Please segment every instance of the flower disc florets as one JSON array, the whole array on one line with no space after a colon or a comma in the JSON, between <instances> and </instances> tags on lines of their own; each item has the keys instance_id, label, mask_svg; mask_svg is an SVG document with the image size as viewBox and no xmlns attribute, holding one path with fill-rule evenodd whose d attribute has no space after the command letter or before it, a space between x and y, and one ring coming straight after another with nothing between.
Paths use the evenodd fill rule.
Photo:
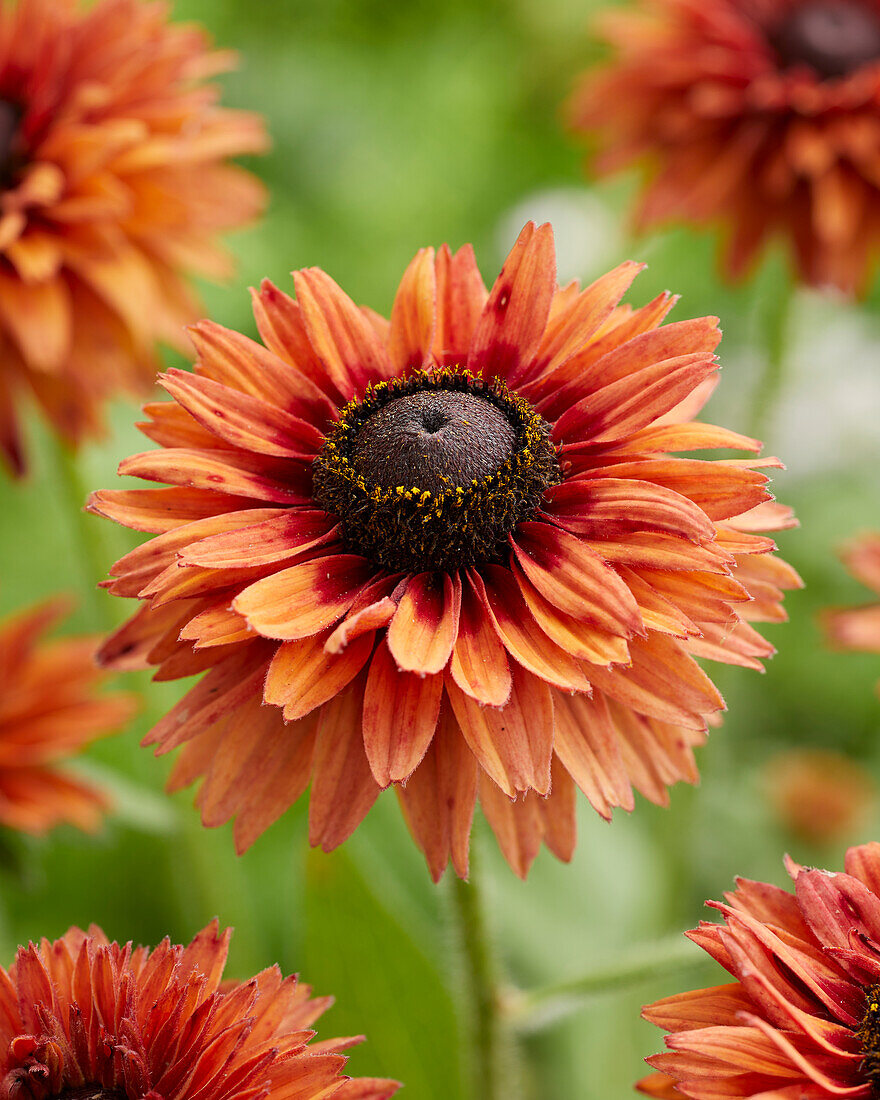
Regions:
<instances>
[{"instance_id":1,"label":"flower disc florets","mask_svg":"<svg viewBox=\"0 0 880 1100\"><path fill-rule=\"evenodd\" d=\"M389 570L451 570L476 563L504 561L508 553L507 535L537 510L543 493L562 479L548 423L524 400L514 394L499 380L487 382L465 371L446 368L432 372L420 372L369 387L363 400L349 403L327 438L314 466L315 496L323 508L341 517L344 540L350 548Z\"/></svg>"},{"instance_id":2,"label":"flower disc florets","mask_svg":"<svg viewBox=\"0 0 880 1100\"><path fill-rule=\"evenodd\" d=\"M865 998L865 1013L858 1034L863 1054L862 1070L872 1083L874 1095L880 1095L880 985L875 985L866 990Z\"/></svg>"}]
</instances>

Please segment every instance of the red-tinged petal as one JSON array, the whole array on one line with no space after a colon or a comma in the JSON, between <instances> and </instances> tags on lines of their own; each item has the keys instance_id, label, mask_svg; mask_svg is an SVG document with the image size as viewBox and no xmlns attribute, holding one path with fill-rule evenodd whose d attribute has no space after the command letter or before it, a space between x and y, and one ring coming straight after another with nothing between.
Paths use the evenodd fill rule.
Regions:
<instances>
[{"instance_id":1,"label":"red-tinged petal","mask_svg":"<svg viewBox=\"0 0 880 1100\"><path fill-rule=\"evenodd\" d=\"M627 640L620 636L611 634L583 620L567 614L542 596L514 561L511 566L521 595L541 630L555 643L573 657L601 664L629 664L629 653Z\"/></svg>"},{"instance_id":2,"label":"red-tinged petal","mask_svg":"<svg viewBox=\"0 0 880 1100\"><path fill-rule=\"evenodd\" d=\"M338 1100L389 1100L402 1087L400 1083L394 1080L374 1078L359 1078L346 1080L340 1089L333 1094Z\"/></svg>"},{"instance_id":3,"label":"red-tinged petal","mask_svg":"<svg viewBox=\"0 0 880 1100\"><path fill-rule=\"evenodd\" d=\"M330 653L340 653L352 642L368 631L376 631L390 622L398 606L393 600L386 596L371 604L354 614L349 614L330 635L325 643L325 649Z\"/></svg>"},{"instance_id":4,"label":"red-tinged petal","mask_svg":"<svg viewBox=\"0 0 880 1100\"><path fill-rule=\"evenodd\" d=\"M437 675L420 675L398 670L384 639L377 648L370 665L363 706L363 735L366 754L377 783L383 788L394 782L405 782L419 764L425 754L436 729L442 696L443 678Z\"/></svg>"},{"instance_id":5,"label":"red-tinged petal","mask_svg":"<svg viewBox=\"0 0 880 1100\"><path fill-rule=\"evenodd\" d=\"M143 453L126 458L119 466L118 473L167 484L240 496L287 505L306 504L310 502L302 473L291 465L289 482L267 474L259 457L229 452L205 451L177 448Z\"/></svg>"},{"instance_id":6,"label":"red-tinged petal","mask_svg":"<svg viewBox=\"0 0 880 1100\"><path fill-rule=\"evenodd\" d=\"M592 444L621 439L651 424L702 381L718 369L714 358L697 353L692 355L681 355L660 362L605 386L584 398L562 415L553 427L552 437L557 443L568 444L586 441Z\"/></svg>"},{"instance_id":7,"label":"red-tinged petal","mask_svg":"<svg viewBox=\"0 0 880 1100\"><path fill-rule=\"evenodd\" d=\"M704 511L690 500L673 490L649 482L622 478L592 480L580 477L567 480L548 491L545 497L548 514L572 533L587 539L615 539L634 532L655 531L699 542L714 539L715 527Z\"/></svg>"},{"instance_id":8,"label":"red-tinged petal","mask_svg":"<svg viewBox=\"0 0 880 1100\"><path fill-rule=\"evenodd\" d=\"M576 844L576 788L569 774L555 756L551 766L551 789L548 797L538 800L538 807L543 821L544 843L555 856L564 862L571 862Z\"/></svg>"},{"instance_id":9,"label":"red-tinged petal","mask_svg":"<svg viewBox=\"0 0 880 1100\"><path fill-rule=\"evenodd\" d=\"M285 643L278 648L270 664L262 696L267 703L283 708L284 720L293 721L302 718L343 690L361 670L368 660L373 649L373 634L363 634L338 655L326 652L322 635L318 635Z\"/></svg>"},{"instance_id":10,"label":"red-tinged petal","mask_svg":"<svg viewBox=\"0 0 880 1100\"><path fill-rule=\"evenodd\" d=\"M754 1014L745 1014L744 1017L757 1031L768 1039L772 1045L783 1057L787 1057L805 1076L826 1091L829 1095L855 1097L865 1095L865 1082L859 1081L852 1085L841 1084L819 1068L818 1061L815 1055L807 1057L786 1034L772 1027L764 1020Z\"/></svg>"},{"instance_id":11,"label":"red-tinged petal","mask_svg":"<svg viewBox=\"0 0 880 1100\"><path fill-rule=\"evenodd\" d=\"M425 368L430 365L435 328L435 308L436 286L434 252L433 248L422 248L416 255L406 270L396 294L392 309L389 348L392 363L397 373L402 374Z\"/></svg>"},{"instance_id":12,"label":"red-tinged petal","mask_svg":"<svg viewBox=\"0 0 880 1100\"><path fill-rule=\"evenodd\" d=\"M798 874L795 882L796 894L800 908L811 930L823 946L845 948L849 946L851 929L864 934L876 942L880 942L880 900L861 881L846 874L830 875L824 871L805 870Z\"/></svg>"},{"instance_id":13,"label":"red-tinged petal","mask_svg":"<svg viewBox=\"0 0 880 1100\"><path fill-rule=\"evenodd\" d=\"M403 812L413 837L425 856L433 881L439 881L451 857L456 874L467 879L470 832L477 792L478 765L461 734L448 702L441 710L436 732L422 761L405 784L396 788Z\"/></svg>"},{"instance_id":14,"label":"red-tinged petal","mask_svg":"<svg viewBox=\"0 0 880 1100\"><path fill-rule=\"evenodd\" d=\"M348 400L363 394L370 383L377 383L392 376L393 370L387 351L380 342L373 328L354 303L331 278L317 267L294 272L296 292L309 340L337 389Z\"/></svg>"},{"instance_id":15,"label":"red-tinged petal","mask_svg":"<svg viewBox=\"0 0 880 1100\"><path fill-rule=\"evenodd\" d=\"M551 640L530 613L521 593L516 578L505 567L488 565L479 570L469 568L468 576L475 592L480 596L485 610L509 654L526 670L553 685L571 691L590 691L590 685L577 660Z\"/></svg>"},{"instance_id":16,"label":"red-tinged petal","mask_svg":"<svg viewBox=\"0 0 880 1100\"><path fill-rule=\"evenodd\" d=\"M715 544L697 546L689 541L677 537L657 534L634 533L625 540L585 540L585 544L605 561L616 566L626 566L636 569L699 570L726 575L735 564L735 557Z\"/></svg>"},{"instance_id":17,"label":"red-tinged petal","mask_svg":"<svg viewBox=\"0 0 880 1100\"><path fill-rule=\"evenodd\" d=\"M636 600L614 571L580 540L573 535L544 523L526 522L520 524L510 541L518 563L535 588L550 602L568 614L593 623L613 634L628 637L643 630Z\"/></svg>"},{"instance_id":18,"label":"red-tinged petal","mask_svg":"<svg viewBox=\"0 0 880 1100\"><path fill-rule=\"evenodd\" d=\"M695 388L693 392L657 421L658 426L683 424L694 419L702 411L717 388L720 379L717 374L707 379ZM717 322L716 318L708 318L712 321Z\"/></svg>"},{"instance_id":19,"label":"red-tinged petal","mask_svg":"<svg viewBox=\"0 0 880 1100\"><path fill-rule=\"evenodd\" d=\"M174 399L208 430L227 443L243 450L279 457L311 461L322 447L324 435L313 425L259 398L233 390L212 380L183 371L172 369L160 376L160 383Z\"/></svg>"},{"instance_id":20,"label":"red-tinged petal","mask_svg":"<svg viewBox=\"0 0 880 1100\"><path fill-rule=\"evenodd\" d=\"M518 791L533 789L544 795L549 791L554 724L552 697L548 685L515 664L511 669L512 684L510 698L503 707L482 706L458 688L453 679L447 674L446 689L463 736L482 767L499 787L511 797Z\"/></svg>"},{"instance_id":21,"label":"red-tinged petal","mask_svg":"<svg viewBox=\"0 0 880 1100\"><path fill-rule=\"evenodd\" d=\"M670 1035L667 1039L668 1046L675 1051L687 1051L710 1057L720 1063L737 1067L737 1072L750 1072L790 1078L796 1075L792 1062L776 1045L760 1032L751 1027L741 1026L737 1027L710 1027Z\"/></svg>"},{"instance_id":22,"label":"red-tinged petal","mask_svg":"<svg viewBox=\"0 0 880 1100\"><path fill-rule=\"evenodd\" d=\"M852 847L847 850L845 858L845 872L865 884L875 895L880 896L880 842L870 842L865 844Z\"/></svg>"},{"instance_id":23,"label":"red-tinged petal","mask_svg":"<svg viewBox=\"0 0 880 1100\"><path fill-rule=\"evenodd\" d=\"M341 844L361 822L381 790L373 778L365 753L361 724L361 711L366 677L363 673L357 682L323 707L320 715L309 810L309 843L328 852Z\"/></svg>"},{"instance_id":24,"label":"red-tinged petal","mask_svg":"<svg viewBox=\"0 0 880 1100\"><path fill-rule=\"evenodd\" d=\"M636 277L647 265L633 261L626 261L595 281L578 295L571 308L551 316L544 332L535 362L535 371L550 374L562 363L588 345L596 332L611 314Z\"/></svg>"},{"instance_id":25,"label":"red-tinged petal","mask_svg":"<svg viewBox=\"0 0 880 1100\"><path fill-rule=\"evenodd\" d=\"M774 531L795 528L800 525L791 508L773 501L766 501L730 519L729 525L738 531L746 532L753 531Z\"/></svg>"},{"instance_id":26,"label":"red-tinged petal","mask_svg":"<svg viewBox=\"0 0 880 1100\"><path fill-rule=\"evenodd\" d=\"M409 581L388 629L387 638L388 645L399 669L424 675L441 672L449 660L457 637L461 602L461 583L458 577L447 574L423 573L415 576Z\"/></svg>"},{"instance_id":27,"label":"red-tinged petal","mask_svg":"<svg viewBox=\"0 0 880 1100\"><path fill-rule=\"evenodd\" d=\"M438 250L435 262L436 282L436 322L433 351L434 358L441 365L456 366L466 361L473 336L488 295L477 265L471 245L465 245L453 255L446 244Z\"/></svg>"},{"instance_id":28,"label":"red-tinged petal","mask_svg":"<svg viewBox=\"0 0 880 1100\"><path fill-rule=\"evenodd\" d=\"M273 404L320 426L336 419L336 407L328 398L324 397L302 372L298 371L265 347L241 334L209 321L204 321L188 330L199 357L197 373L238 391Z\"/></svg>"},{"instance_id":29,"label":"red-tinged petal","mask_svg":"<svg viewBox=\"0 0 880 1100\"><path fill-rule=\"evenodd\" d=\"M514 387L528 377L548 319L551 301L555 290L555 253L552 232L549 224L537 228L529 222L523 229L490 293L473 336L467 366L470 371L487 379L499 377Z\"/></svg>"},{"instance_id":30,"label":"red-tinged petal","mask_svg":"<svg viewBox=\"0 0 880 1100\"><path fill-rule=\"evenodd\" d=\"M511 689L511 676L504 647L485 608L484 604L469 575L470 571L466 571L461 578L461 604L458 633L449 668L452 678L461 690L479 702L493 706L503 706L509 698Z\"/></svg>"},{"instance_id":31,"label":"red-tinged petal","mask_svg":"<svg viewBox=\"0 0 880 1100\"><path fill-rule=\"evenodd\" d=\"M159 534L204 517L256 506L256 502L247 498L194 489L172 488L129 490L104 490L91 493L86 510L136 530Z\"/></svg>"},{"instance_id":32,"label":"red-tinged petal","mask_svg":"<svg viewBox=\"0 0 880 1100\"><path fill-rule=\"evenodd\" d=\"M840 556L849 573L864 585L880 593L880 537L871 533L858 536L842 548Z\"/></svg>"},{"instance_id":33,"label":"red-tinged petal","mask_svg":"<svg viewBox=\"0 0 880 1100\"><path fill-rule=\"evenodd\" d=\"M721 427L697 422L688 422L679 424L656 424L633 434L621 447L621 451L625 447L628 452L663 452L690 451L721 448L759 452L762 445L759 441ZM603 453L613 453L613 447Z\"/></svg>"},{"instance_id":34,"label":"red-tinged petal","mask_svg":"<svg viewBox=\"0 0 880 1100\"><path fill-rule=\"evenodd\" d=\"M591 478L635 478L663 486L691 500L712 520L726 520L750 509L770 497L765 488L768 478L759 472L716 462L692 459L667 458L622 462L590 471Z\"/></svg>"},{"instance_id":35,"label":"red-tinged petal","mask_svg":"<svg viewBox=\"0 0 880 1100\"><path fill-rule=\"evenodd\" d=\"M667 1031L674 1032L694 1030L704 1027L735 1025L740 1024L739 1013L753 1009L754 1004L738 982L672 995L657 1001L642 1010L642 1017L648 1022Z\"/></svg>"},{"instance_id":36,"label":"red-tinged petal","mask_svg":"<svg viewBox=\"0 0 880 1100\"><path fill-rule=\"evenodd\" d=\"M592 700L582 695L572 696L556 692L554 699L556 726L554 746L556 755L598 813L609 821L613 808L619 806L630 812L634 806L634 799L625 763L620 751L621 739L604 697L597 694Z\"/></svg>"},{"instance_id":37,"label":"red-tinged petal","mask_svg":"<svg viewBox=\"0 0 880 1100\"><path fill-rule=\"evenodd\" d=\"M531 790L515 802L505 795L484 772L480 778L480 804L498 842L504 856L514 873L524 880L540 849L544 831L544 824L539 808L539 799Z\"/></svg>"},{"instance_id":38,"label":"red-tinged petal","mask_svg":"<svg viewBox=\"0 0 880 1100\"><path fill-rule=\"evenodd\" d=\"M196 615L181 629L179 636L180 640L193 641L195 649L235 643L255 637L243 619L233 611L229 603L231 597L228 595L221 598L217 603Z\"/></svg>"},{"instance_id":39,"label":"red-tinged petal","mask_svg":"<svg viewBox=\"0 0 880 1100\"><path fill-rule=\"evenodd\" d=\"M344 614L352 604L361 588L371 579L373 568L366 560L356 555L338 554L331 557L321 558L295 565L251 585L235 598L233 608L245 618L250 626L265 637L289 640L307 637L329 626Z\"/></svg>"},{"instance_id":40,"label":"red-tinged petal","mask_svg":"<svg viewBox=\"0 0 880 1100\"><path fill-rule=\"evenodd\" d=\"M180 553L180 560L188 565L220 569L250 568L274 563L324 545L337 536L336 518L318 509L271 509L251 512L252 521L232 532L195 539Z\"/></svg>"}]
</instances>

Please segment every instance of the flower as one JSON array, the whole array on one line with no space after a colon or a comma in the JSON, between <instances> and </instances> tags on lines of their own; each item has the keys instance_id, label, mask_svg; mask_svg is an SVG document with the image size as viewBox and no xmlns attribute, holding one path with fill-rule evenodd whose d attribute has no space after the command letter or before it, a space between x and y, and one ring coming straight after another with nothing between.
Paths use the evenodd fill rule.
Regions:
<instances>
[{"instance_id":1,"label":"flower","mask_svg":"<svg viewBox=\"0 0 880 1100\"><path fill-rule=\"evenodd\" d=\"M743 0L644 0L634 10L611 14L603 25L616 54L609 64L582 77L568 105L574 128L597 134L596 168L605 173L635 162L646 167L646 181L637 216L642 229L672 219L723 224L726 231L724 266L729 277L741 277L761 247L772 236L786 239L801 279L812 285L833 285L847 292L866 292L880 235L880 180L877 151L880 134L880 8L871 0Z\"/></svg>"},{"instance_id":2,"label":"flower","mask_svg":"<svg viewBox=\"0 0 880 1100\"><path fill-rule=\"evenodd\" d=\"M843 650L880 653L880 601L856 608L827 610L823 616L823 623L829 642L836 647ZM854 539L842 550L841 557L848 570L855 578L880 595L880 533L866 533Z\"/></svg>"},{"instance_id":3,"label":"flower","mask_svg":"<svg viewBox=\"0 0 880 1100\"><path fill-rule=\"evenodd\" d=\"M813 844L826 844L846 836L861 822L876 802L876 792L870 776L860 765L839 752L819 749L791 749L774 755L763 770L768 799L782 825L800 839Z\"/></svg>"},{"instance_id":4,"label":"flower","mask_svg":"<svg viewBox=\"0 0 880 1100\"><path fill-rule=\"evenodd\" d=\"M216 107L217 89L203 79L232 66L234 55L211 49L203 32L194 26L168 24L165 2L134 0L20 0L0 6L0 255L0 451L18 473L25 465L18 426L20 402L30 394L65 441L74 444L100 431L102 401L120 391L146 391L156 373L155 340L180 345L182 325L198 317L199 305L184 277L191 273L213 278L227 275L230 260L214 241L217 232L238 226L255 216L263 205L263 187L251 174L224 162L230 156L263 150L266 139L258 116Z\"/></svg>"},{"instance_id":5,"label":"flower","mask_svg":"<svg viewBox=\"0 0 880 1100\"><path fill-rule=\"evenodd\" d=\"M848 849L842 875L786 862L795 886L794 894L769 884L739 879L736 890L726 895L727 903L708 903L724 915L726 926L703 922L688 935L736 978L732 983L672 996L646 1007L644 1018L667 1031L668 1052L647 1059L660 1073L640 1083L643 1092L660 1097L686 1096L698 1100L720 1097L773 1097L782 1100L820 1100L827 1097L875 1097L880 1068L880 844L872 843Z\"/></svg>"},{"instance_id":6,"label":"flower","mask_svg":"<svg viewBox=\"0 0 880 1100\"><path fill-rule=\"evenodd\" d=\"M42 635L69 610L65 600L55 599L0 621L0 787L0 825L39 835L63 821L90 832L98 827L107 802L99 792L56 766L94 739L116 731L127 722L136 707L132 694L97 695L95 688L105 677L94 661L97 637L71 637L45 643Z\"/></svg>"},{"instance_id":7,"label":"flower","mask_svg":"<svg viewBox=\"0 0 880 1100\"><path fill-rule=\"evenodd\" d=\"M162 382L175 401L151 405L143 431L163 448L124 460L119 470L169 487L97 492L90 509L155 537L113 566L110 592L143 600L143 607L101 650L109 668L156 666L161 680L209 672L146 738L160 753L184 746L171 778L172 790L204 777L198 800L205 825L219 825L236 815L235 842L241 852L310 785L310 843L331 850L353 831L382 789L395 784L408 824L436 880L450 860L463 877L477 795L511 865L524 876L543 839L564 860L573 851L575 783L606 819L615 805L633 808L633 784L654 802L666 802L668 783L697 778L692 753L723 701L694 655L757 668L773 649L745 620L779 620L781 589L798 583L796 573L769 554L775 544L757 530L791 525L790 511L770 502L759 459L708 461L671 457L670 450L729 447L758 451L757 441L691 420L711 388L719 335L714 317L660 326L674 300L665 293L638 310L617 306L640 266L626 262L585 289L556 286L552 230L528 224L488 294L470 249L421 249L405 272L388 321L356 305L318 268L295 272L296 301L267 282L253 298L263 346L209 321L195 326L196 374L170 370Z\"/></svg>"},{"instance_id":8,"label":"flower","mask_svg":"<svg viewBox=\"0 0 880 1100\"><path fill-rule=\"evenodd\" d=\"M110 942L99 927L92 925L87 933L74 926L58 940L20 947L10 971L1 970L3 1100L190 1100L248 1100L252 1098L294 1096L303 1100L386 1100L398 1089L397 1082L375 1079L349 1079L339 1075L346 1058L340 1053L364 1038L328 1039L314 1044L312 1025L332 1002L332 998L311 998L311 989L292 976L284 979L276 965L245 982L222 981L231 929L222 933L216 920L198 933L189 946L172 945L167 937L155 950Z\"/></svg>"}]
</instances>

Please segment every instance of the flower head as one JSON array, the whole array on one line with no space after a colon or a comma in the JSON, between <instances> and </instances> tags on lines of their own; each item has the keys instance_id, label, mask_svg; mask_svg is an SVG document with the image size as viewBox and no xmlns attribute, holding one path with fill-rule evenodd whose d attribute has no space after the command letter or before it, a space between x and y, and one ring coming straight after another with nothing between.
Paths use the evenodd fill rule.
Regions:
<instances>
[{"instance_id":1,"label":"flower head","mask_svg":"<svg viewBox=\"0 0 880 1100\"><path fill-rule=\"evenodd\" d=\"M172 945L167 938L154 950L109 942L101 929L93 925L87 933L73 926L61 939L22 946L8 972L0 968L2 1100L238 1100L294 1096L303 1100L387 1100L398 1088L395 1082L376 1079L351 1080L340 1075L346 1059L341 1052L363 1038L329 1039L314 1044L312 1025L333 1000L311 997L311 989L272 966L246 982L221 981L231 930L221 932L216 921L201 931L187 947Z\"/></svg>"},{"instance_id":2,"label":"flower head","mask_svg":"<svg viewBox=\"0 0 880 1100\"><path fill-rule=\"evenodd\" d=\"M65 601L55 600L0 621L0 825L39 835L62 821L90 831L98 827L105 804L104 796L57 766L86 744L123 726L134 711L134 697L126 694L97 695L96 686L107 677L94 663L97 637L74 637L45 642L42 635L68 610Z\"/></svg>"},{"instance_id":3,"label":"flower head","mask_svg":"<svg viewBox=\"0 0 880 1100\"><path fill-rule=\"evenodd\" d=\"M655 0L641 0L633 10L611 15L604 24L616 57L599 72L584 75L568 108L575 128L598 134L597 168L609 172L636 161L646 167L647 177L638 216L642 228L670 220L722 223L726 230L725 269L731 277L741 276L766 240L777 236L786 239L801 279L813 285L833 285L847 292L866 291L880 237L880 185L875 154L880 127L880 8L871 0Z\"/></svg>"},{"instance_id":4,"label":"flower head","mask_svg":"<svg viewBox=\"0 0 880 1100\"><path fill-rule=\"evenodd\" d=\"M875 786L866 770L847 756L832 750L810 749L792 749L778 753L767 762L763 775L769 801L779 822L795 836L812 844L826 844L846 837L859 825L876 802Z\"/></svg>"},{"instance_id":5,"label":"flower head","mask_svg":"<svg viewBox=\"0 0 880 1100\"><path fill-rule=\"evenodd\" d=\"M843 874L803 867L788 859L787 866L795 885L794 894L766 883L741 880L723 903L709 903L724 915L726 926L705 922L687 935L727 969L735 982L669 997L645 1008L644 1018L669 1032L666 1039L669 1052L647 1059L660 1073L641 1083L642 1091L661 1098L682 1095L698 1100L766 1096L784 1100L876 1097L880 1072L880 844L874 843L848 849Z\"/></svg>"},{"instance_id":6,"label":"flower head","mask_svg":"<svg viewBox=\"0 0 880 1100\"><path fill-rule=\"evenodd\" d=\"M843 650L868 652L880 654L880 602L873 602L857 608L828 610L823 617L823 624L831 645ZM853 540L842 552L841 557L852 575L880 596L880 533L867 533Z\"/></svg>"},{"instance_id":7,"label":"flower head","mask_svg":"<svg viewBox=\"0 0 880 1100\"><path fill-rule=\"evenodd\" d=\"M23 458L17 424L19 403L29 393L65 440L75 443L100 429L100 407L105 398L122 390L145 391L156 372L155 341L180 344L182 326L198 315L198 303L184 278L190 273L216 278L228 272L228 257L214 242L217 233L248 221L263 205L263 187L248 173L225 162L229 156L262 150L266 140L257 116L216 106L217 89L203 79L231 66L232 54L212 50L199 28L168 23L165 2L134 0L20 0L0 6L0 353L0 449L14 469L22 470Z\"/></svg>"},{"instance_id":8,"label":"flower head","mask_svg":"<svg viewBox=\"0 0 880 1100\"><path fill-rule=\"evenodd\" d=\"M617 305L640 267L627 262L587 288L556 288L552 230L529 224L487 294L470 248L420 251L405 273L388 321L356 305L319 269L295 272L296 301L266 282L253 299L264 347L210 322L195 326L196 373L168 372L163 382L175 402L151 405L144 432L164 448L125 460L119 470L169 487L96 493L91 509L156 537L114 565L110 591L145 601L139 613L105 644L101 658L113 668L157 664L161 679L209 672L147 738L161 753L183 745L172 787L205 777L198 799L206 825L236 819L236 845L243 850L311 784L310 841L329 850L351 834L382 788L395 784L411 830L437 878L451 859L463 876L477 792L509 862L524 875L543 839L563 859L573 852L575 783L603 816L633 804L632 786L663 803L668 783L696 777L692 753L723 701L694 656L754 667L773 650L745 620L779 620L781 589L799 582L758 529L790 525L790 512L770 502L759 459L714 462L672 457L669 451L729 447L758 451L756 441L690 419L710 393L719 335L714 317L660 327L674 300L666 293L636 311Z\"/></svg>"}]
</instances>

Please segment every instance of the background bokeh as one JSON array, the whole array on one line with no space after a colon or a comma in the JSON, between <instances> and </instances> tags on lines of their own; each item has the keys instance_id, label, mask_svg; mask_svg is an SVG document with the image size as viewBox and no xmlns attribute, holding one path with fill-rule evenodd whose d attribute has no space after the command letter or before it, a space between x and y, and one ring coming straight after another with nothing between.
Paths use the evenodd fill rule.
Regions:
<instances>
[{"instance_id":1,"label":"background bokeh","mask_svg":"<svg viewBox=\"0 0 880 1100\"><path fill-rule=\"evenodd\" d=\"M206 311L220 323L254 334L246 288L266 274L286 289L291 268L321 265L356 299L387 313L400 273L420 245L472 241L488 283L527 218L554 222L562 278L590 279L630 255L650 262L629 298L639 305L666 287L683 295L674 317L720 314L724 371L708 419L747 432L753 424L764 334L783 294L784 260L772 254L749 284L732 290L718 280L711 235L678 230L633 242L625 214L635 181L584 182L582 151L565 132L560 106L577 72L599 56L588 27L595 0L565 0L177 0L177 16L202 20L221 44L241 50L242 69L226 81L226 102L265 112L275 145L271 155L254 163L273 195L265 222L233 240L240 272L231 286L205 288ZM737 873L782 882L785 849L802 861L840 866L845 843L880 837L876 806L843 838L819 849L791 834L773 812L767 762L791 746L835 747L880 779L880 705L873 689L880 661L826 652L814 617L821 606L866 599L833 556L841 539L880 522L880 317L877 298L861 307L801 292L789 324L785 381L778 408L765 416L769 450L787 461L774 489L797 509L803 526L778 540L808 585L788 599L791 623L766 628L779 653L764 676L736 668L717 672L730 714L699 755L701 785L673 789L669 810L638 800L635 812L606 825L581 801L579 852L569 867L542 853L525 885L512 877L480 819L474 841L492 929L508 981L526 988L610 965L626 951L696 924L705 897L719 897ZM456 1009L457 965L447 910L448 883L433 887L390 793L383 796L355 837L332 857L306 851L304 803L284 817L241 859L233 854L231 828L202 830L188 792L169 800L161 791L170 764L137 747L144 730L184 691L183 685L152 685L145 674L125 678L143 695L142 712L131 730L95 746L77 766L112 789L117 806L102 833L91 839L64 828L42 841L7 838L0 849L0 955L7 962L16 943L96 920L113 937L153 943L166 934L184 942L213 915L236 926L229 974L243 977L275 961L338 1000L321 1025L322 1035L367 1032L369 1042L352 1054L352 1073L397 1076L412 1100L465 1098L460 1040L468 1023ZM130 609L95 589L97 558L103 571L137 540L133 534L79 513L70 486L60 475L55 443L33 422L37 462L26 483L0 482L0 610L5 612L65 588L80 596L71 628L102 630ZM534 1100L625 1097L662 1037L638 1018L643 1001L691 986L725 980L693 950L691 970L592 998L552 1029L524 1035L515 1071ZM110 487L120 458L149 445L134 431L135 408L121 403L112 410L112 435L80 457L83 486Z\"/></svg>"}]
</instances>

